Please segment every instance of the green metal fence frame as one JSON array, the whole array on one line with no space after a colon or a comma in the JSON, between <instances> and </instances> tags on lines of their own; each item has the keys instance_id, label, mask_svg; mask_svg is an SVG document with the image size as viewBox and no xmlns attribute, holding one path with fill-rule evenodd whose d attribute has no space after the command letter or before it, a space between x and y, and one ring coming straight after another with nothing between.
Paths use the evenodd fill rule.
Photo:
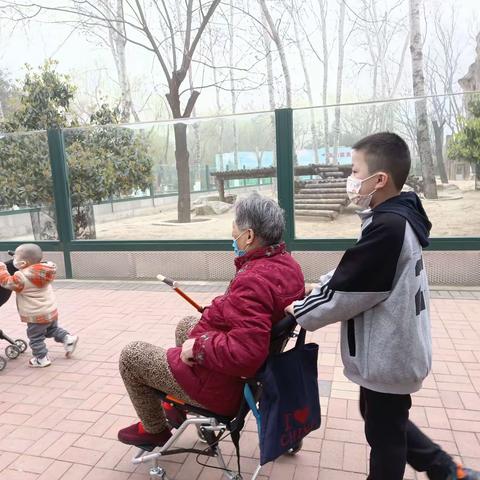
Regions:
<instances>
[{"instance_id":1,"label":"green metal fence frame","mask_svg":"<svg viewBox=\"0 0 480 480\"><path fill-rule=\"evenodd\" d=\"M58 129L51 129L47 134L52 174L55 206L57 221L58 241L43 241L37 242L44 251L63 252L66 277L72 278L71 252L81 251L231 251L231 240L161 240L157 241L145 240L131 241L75 240L72 217L68 171L63 131ZM275 109L275 122L278 202L285 212L286 227L285 240L290 251L343 251L354 243L357 239L295 239L293 156L294 158L293 109ZM432 238L429 250L449 251L480 250L480 237L453 237L449 238ZM0 243L0 250L15 249L20 242L7 241Z\"/></svg>"}]
</instances>

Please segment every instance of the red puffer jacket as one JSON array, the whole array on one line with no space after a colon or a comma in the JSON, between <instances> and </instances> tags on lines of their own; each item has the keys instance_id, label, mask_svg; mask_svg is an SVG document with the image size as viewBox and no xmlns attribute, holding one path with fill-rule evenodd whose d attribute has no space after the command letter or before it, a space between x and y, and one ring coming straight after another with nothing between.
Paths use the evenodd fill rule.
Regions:
<instances>
[{"instance_id":1,"label":"red puffer jacket","mask_svg":"<svg viewBox=\"0 0 480 480\"><path fill-rule=\"evenodd\" d=\"M195 364L192 368L180 360L181 347L170 348L167 353L168 362L173 375L185 392L194 400L210 410L222 415L234 415L238 409L243 393L243 378L253 376L261 366L268 355L271 326L284 317L284 308L294 301L304 297L304 278L299 265L285 249L285 243L255 250L235 259L237 272L224 295L215 298L210 306L205 309L199 322L188 337L196 339L193 350Z\"/></svg>"}]
</instances>

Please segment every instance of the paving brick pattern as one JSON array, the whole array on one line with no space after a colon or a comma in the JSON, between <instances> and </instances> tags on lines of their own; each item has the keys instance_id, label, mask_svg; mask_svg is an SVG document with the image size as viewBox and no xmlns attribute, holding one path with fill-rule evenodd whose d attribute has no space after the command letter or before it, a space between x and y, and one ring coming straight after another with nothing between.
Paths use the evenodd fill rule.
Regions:
<instances>
[{"instance_id":1,"label":"paving brick pattern","mask_svg":"<svg viewBox=\"0 0 480 480\"><path fill-rule=\"evenodd\" d=\"M137 420L118 373L117 363L120 350L129 340L138 339L165 346L172 345L174 326L182 316L193 313L191 307L161 284L140 282L77 282L59 281L56 285L61 325L82 337L74 359L66 359L61 346L50 341L49 346L53 364L44 370L27 368L28 351L17 360L9 361L6 369L0 373L0 480L143 480L148 479L148 465L133 466L130 461L136 450L116 441L117 430ZM467 465L480 469L480 291L446 290L433 291L432 312L434 360L433 370L419 393L414 395L411 418L445 449ZM339 325L332 325L307 336L320 344L319 370L323 426L306 438L302 452L292 457L284 457L263 467L260 480L349 480L366 479L368 452L357 404L358 388L343 377L339 347ZM163 463L170 477L179 480L216 480L222 478L220 471L198 465L194 455L171 456ZM255 422L249 418L241 442L243 472L254 472L259 454ZM18 319L13 299L0 310L1 328L11 336L25 338L24 327ZM199 303L206 303L223 289L223 284L191 284L186 287ZM226 460L233 467L236 461L231 443L226 441L221 444ZM183 444L192 446L196 441L196 432L189 432ZM405 479L426 479L425 475L408 470Z\"/></svg>"}]
</instances>

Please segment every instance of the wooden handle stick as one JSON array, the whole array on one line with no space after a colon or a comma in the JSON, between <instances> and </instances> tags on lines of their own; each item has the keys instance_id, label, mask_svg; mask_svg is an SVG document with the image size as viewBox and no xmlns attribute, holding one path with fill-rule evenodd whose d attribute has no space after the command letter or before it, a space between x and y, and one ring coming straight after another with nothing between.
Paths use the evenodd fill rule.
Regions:
<instances>
[{"instance_id":1,"label":"wooden handle stick","mask_svg":"<svg viewBox=\"0 0 480 480\"><path fill-rule=\"evenodd\" d=\"M178 282L171 279L160 274L158 274L156 278L169 286L177 293L195 308L198 312L202 313L204 311L204 307L203 307L198 304L184 292L178 287Z\"/></svg>"}]
</instances>

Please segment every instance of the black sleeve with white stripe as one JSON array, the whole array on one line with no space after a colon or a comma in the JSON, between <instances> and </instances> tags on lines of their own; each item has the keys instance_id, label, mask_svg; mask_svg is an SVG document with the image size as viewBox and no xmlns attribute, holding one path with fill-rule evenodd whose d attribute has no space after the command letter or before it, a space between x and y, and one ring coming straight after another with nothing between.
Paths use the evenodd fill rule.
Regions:
<instances>
[{"instance_id":1,"label":"black sleeve with white stripe","mask_svg":"<svg viewBox=\"0 0 480 480\"><path fill-rule=\"evenodd\" d=\"M348 320L365 311L387 298L392 288L398 261L404 240L406 220L401 216L391 213L382 213L374 215L371 223L365 228L359 241L352 247L346 251L332 277L329 282L313 290L311 294L304 299L294 303L294 313L299 324L309 330L313 330L334 322Z\"/></svg>"}]
</instances>

